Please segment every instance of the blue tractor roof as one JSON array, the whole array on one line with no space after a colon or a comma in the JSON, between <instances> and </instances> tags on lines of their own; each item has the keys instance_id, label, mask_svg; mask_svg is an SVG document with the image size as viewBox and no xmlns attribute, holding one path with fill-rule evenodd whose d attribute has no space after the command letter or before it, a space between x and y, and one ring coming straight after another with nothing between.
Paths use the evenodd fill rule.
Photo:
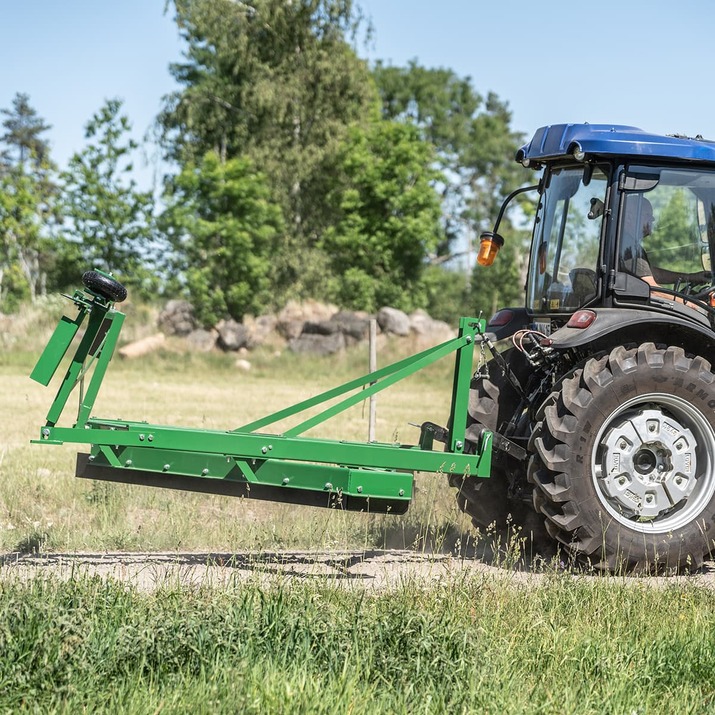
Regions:
<instances>
[{"instance_id":1,"label":"blue tractor roof","mask_svg":"<svg viewBox=\"0 0 715 715\"><path fill-rule=\"evenodd\" d=\"M639 157L651 159L674 159L682 161L705 162L715 162L715 142L705 140L699 137L695 139L677 136L666 136L651 134L635 127L615 125L583 124L551 125L538 129L529 143L517 151L516 160L525 164L567 157L577 151L582 151L587 155L608 156Z\"/></svg>"}]
</instances>

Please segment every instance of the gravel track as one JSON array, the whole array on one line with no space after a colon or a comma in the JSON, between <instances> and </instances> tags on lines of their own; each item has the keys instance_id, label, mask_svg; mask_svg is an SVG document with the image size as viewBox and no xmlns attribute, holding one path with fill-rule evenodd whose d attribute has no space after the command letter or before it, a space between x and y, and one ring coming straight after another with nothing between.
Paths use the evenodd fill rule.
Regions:
<instances>
[{"instance_id":1,"label":"gravel track","mask_svg":"<svg viewBox=\"0 0 715 715\"><path fill-rule=\"evenodd\" d=\"M368 551L305 551L220 553L214 552L179 553L173 552L105 552L28 554L11 553L0 556L0 580L16 578L53 577L68 579L79 576L94 576L116 579L146 591L169 586L201 586L224 587L247 581L267 583L285 582L328 581L337 585L381 590L398 587L406 582L425 585L474 576L508 578L516 584L536 585L545 578L545 574L532 570L516 571L498 567L477 559L404 550L372 550ZM687 581L715 590L715 562L708 562L700 573L692 576L638 578L614 577L614 582L635 582L661 586ZM578 578L599 579L610 577L579 575Z\"/></svg>"}]
</instances>

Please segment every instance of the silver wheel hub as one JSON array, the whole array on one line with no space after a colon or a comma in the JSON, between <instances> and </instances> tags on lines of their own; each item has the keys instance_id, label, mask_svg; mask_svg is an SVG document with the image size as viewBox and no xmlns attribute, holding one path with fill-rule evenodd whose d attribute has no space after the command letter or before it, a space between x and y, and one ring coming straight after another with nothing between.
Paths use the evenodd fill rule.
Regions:
<instances>
[{"instance_id":1,"label":"silver wheel hub","mask_svg":"<svg viewBox=\"0 0 715 715\"><path fill-rule=\"evenodd\" d=\"M666 533L686 526L695 520L715 495L715 430L703 413L690 401L674 395L658 393L641 395L624 402L605 420L597 436L591 462L593 479L597 495L606 512L617 521L641 533Z\"/></svg>"},{"instance_id":2,"label":"silver wheel hub","mask_svg":"<svg viewBox=\"0 0 715 715\"><path fill-rule=\"evenodd\" d=\"M602 463L604 468L600 481L601 487L606 496L626 512L638 517L654 518L666 513L689 496L695 487L697 470L696 441L691 431L675 419L666 416L658 409L645 409L628 416L612 425L602 442L604 449Z\"/></svg>"}]
</instances>

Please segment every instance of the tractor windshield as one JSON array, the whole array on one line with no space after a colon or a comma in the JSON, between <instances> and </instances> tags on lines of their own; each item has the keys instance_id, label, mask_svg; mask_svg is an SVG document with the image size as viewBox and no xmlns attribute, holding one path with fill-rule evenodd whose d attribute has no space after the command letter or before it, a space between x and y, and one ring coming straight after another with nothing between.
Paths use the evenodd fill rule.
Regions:
<instances>
[{"instance_id":1,"label":"tractor windshield","mask_svg":"<svg viewBox=\"0 0 715 715\"><path fill-rule=\"evenodd\" d=\"M597 271L601 230L608 176L600 167L588 167L585 172L582 166L553 168L546 177L545 188L540 198L536 219L527 286L527 307L534 313L572 312L597 296Z\"/></svg>"},{"instance_id":2,"label":"tractor windshield","mask_svg":"<svg viewBox=\"0 0 715 715\"><path fill-rule=\"evenodd\" d=\"M668 296L657 289L664 288L669 292L702 299L707 296L713 283L711 254L715 241L715 172L697 169L677 169L631 166L623 175L620 182L623 195L619 212L619 246L618 250L619 270L634 274L651 285L651 295L658 297Z\"/></svg>"}]
</instances>

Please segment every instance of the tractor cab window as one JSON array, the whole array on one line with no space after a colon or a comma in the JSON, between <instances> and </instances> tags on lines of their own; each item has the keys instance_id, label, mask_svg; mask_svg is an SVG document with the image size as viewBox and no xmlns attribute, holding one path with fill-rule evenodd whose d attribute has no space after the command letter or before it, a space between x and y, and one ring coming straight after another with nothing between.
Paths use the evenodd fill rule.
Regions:
<instances>
[{"instance_id":1,"label":"tractor cab window","mask_svg":"<svg viewBox=\"0 0 715 715\"><path fill-rule=\"evenodd\" d=\"M643 167L631 167L621 176L620 185L622 196L619 212L619 228L618 269L634 275L649 284L651 296L672 298L674 294L708 300L709 289L713 286L712 253L715 242L715 172L702 170Z\"/></svg>"},{"instance_id":2,"label":"tractor cab window","mask_svg":"<svg viewBox=\"0 0 715 715\"><path fill-rule=\"evenodd\" d=\"M597 271L601 231L608 178L604 168L581 165L577 167L552 168L546 176L543 191L538 205L527 287L527 308L537 313L571 312L585 305L597 296Z\"/></svg>"}]
</instances>

